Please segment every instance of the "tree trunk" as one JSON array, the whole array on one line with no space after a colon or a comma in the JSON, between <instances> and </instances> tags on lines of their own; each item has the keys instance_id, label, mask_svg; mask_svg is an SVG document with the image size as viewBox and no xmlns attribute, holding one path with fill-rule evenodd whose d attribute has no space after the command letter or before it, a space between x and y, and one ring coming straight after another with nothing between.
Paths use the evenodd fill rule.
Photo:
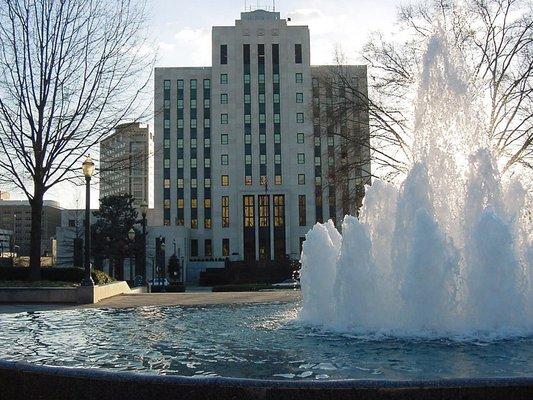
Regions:
<instances>
[{"instance_id":1,"label":"tree trunk","mask_svg":"<svg viewBox=\"0 0 533 400\"><path fill-rule=\"evenodd\" d=\"M30 200L31 212L31 222L30 245L30 279L34 281L41 279L41 250L42 228L43 200L44 193L36 188L33 199Z\"/></svg>"}]
</instances>

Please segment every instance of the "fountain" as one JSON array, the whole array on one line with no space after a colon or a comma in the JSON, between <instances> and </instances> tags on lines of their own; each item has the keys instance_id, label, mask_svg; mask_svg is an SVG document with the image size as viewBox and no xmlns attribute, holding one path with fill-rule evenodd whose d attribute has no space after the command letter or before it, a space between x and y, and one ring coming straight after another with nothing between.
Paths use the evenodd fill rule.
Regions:
<instances>
[{"instance_id":1,"label":"fountain","mask_svg":"<svg viewBox=\"0 0 533 400\"><path fill-rule=\"evenodd\" d=\"M317 225L308 233L303 246L301 275L303 304L299 317L304 322L323 326L336 331L409 337L499 338L513 336L530 336L533 332L532 270L533 260L533 235L527 210L533 205L532 197L517 180L505 182L500 176L483 127L483 106L474 84L468 82L468 75L448 48L442 32L438 32L429 41L415 107L414 163L400 187L378 181L368 190L359 220L351 216L345 217L339 234L331 221Z\"/></svg>"}]
</instances>

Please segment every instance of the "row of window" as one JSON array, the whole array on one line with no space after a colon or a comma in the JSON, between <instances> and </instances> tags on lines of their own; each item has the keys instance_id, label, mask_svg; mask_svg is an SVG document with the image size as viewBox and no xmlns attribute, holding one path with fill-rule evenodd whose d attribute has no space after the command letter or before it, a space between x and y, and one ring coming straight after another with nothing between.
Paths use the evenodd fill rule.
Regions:
<instances>
[{"instance_id":1,"label":"row of window","mask_svg":"<svg viewBox=\"0 0 533 400\"><path fill-rule=\"evenodd\" d=\"M228 63L228 48L227 44L224 44L220 45L220 64L223 65L227 65ZM294 53L295 63L298 64L302 64L303 59L302 54L302 44L295 44L294 49ZM264 53L263 51L262 57L264 58ZM259 45L263 46L264 49L264 45Z\"/></svg>"},{"instance_id":2,"label":"row of window","mask_svg":"<svg viewBox=\"0 0 533 400\"><path fill-rule=\"evenodd\" d=\"M213 257L212 239L204 239L204 257ZM222 238L222 256L227 258L230 254L230 238ZM195 258L199 256L198 247L198 239L191 239L190 246L191 252L190 257Z\"/></svg>"},{"instance_id":3,"label":"row of window","mask_svg":"<svg viewBox=\"0 0 533 400\"><path fill-rule=\"evenodd\" d=\"M221 73L219 79L220 84L225 85L229 83L228 74L226 73ZM303 83L303 73L295 73L295 82L299 84ZM193 78L190 82L190 90L197 90L197 80ZM204 79L204 89L210 89L210 79ZM164 90L170 90L170 80L164 80ZM265 74L260 74L258 78L258 83L265 83ZM184 80L178 80L178 90L184 89ZM250 74L244 74L244 83L250 83ZM279 74L273 74L273 83L279 83ZM314 78L313 81L314 82L316 78Z\"/></svg>"}]
</instances>

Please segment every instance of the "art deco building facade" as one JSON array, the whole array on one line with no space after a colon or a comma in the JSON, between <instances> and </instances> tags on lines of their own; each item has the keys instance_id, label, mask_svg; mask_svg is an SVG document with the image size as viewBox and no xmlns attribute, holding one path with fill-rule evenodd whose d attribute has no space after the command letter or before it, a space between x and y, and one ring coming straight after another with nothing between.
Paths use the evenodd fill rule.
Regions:
<instances>
[{"instance_id":1,"label":"art deco building facade","mask_svg":"<svg viewBox=\"0 0 533 400\"><path fill-rule=\"evenodd\" d=\"M155 158L155 206L152 224L167 227L158 231L167 241L175 239L186 258L232 257L247 260L299 258L301 245L305 235L316 222L332 218L339 221L343 214L352 211L342 200L343 189L328 184L328 172L335 163L334 138L327 139L328 131L320 122L322 102L326 108L331 95L321 81L324 71L331 67L313 67L310 63L310 42L308 26L290 26L277 12L257 10L243 13L233 26L218 26L212 28L212 67L156 68L154 100ZM347 69L366 93L366 67L352 66ZM364 173L355 170L353 184L361 185L369 180L370 169L368 164ZM364 124L356 128L368 132L368 125Z\"/></svg>"}]
</instances>

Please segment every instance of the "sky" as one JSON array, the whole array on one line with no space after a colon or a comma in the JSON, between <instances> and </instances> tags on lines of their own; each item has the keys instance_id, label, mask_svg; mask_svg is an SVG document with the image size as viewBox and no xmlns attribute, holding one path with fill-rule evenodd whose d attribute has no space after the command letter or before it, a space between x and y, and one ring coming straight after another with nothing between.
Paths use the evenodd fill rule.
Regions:
<instances>
[{"instance_id":1,"label":"sky","mask_svg":"<svg viewBox=\"0 0 533 400\"><path fill-rule=\"evenodd\" d=\"M234 25L235 20L240 18L240 12L244 11L245 3L249 6L272 6L272 0L192 0L147 0L147 28L152 46L146 50L157 55L156 66L209 66L211 62L211 26ZM291 25L309 25L311 44L311 64L333 64L335 48L341 48L349 63L362 63L360 52L370 33L376 31L390 31L395 22L399 0L275 0L276 10L280 12L283 19L291 18ZM45 198L58 201L64 208L77 208L84 207L83 189L65 183L52 189ZM94 184L91 204L94 209L98 207L98 187ZM16 194L11 198L23 198Z\"/></svg>"}]
</instances>

